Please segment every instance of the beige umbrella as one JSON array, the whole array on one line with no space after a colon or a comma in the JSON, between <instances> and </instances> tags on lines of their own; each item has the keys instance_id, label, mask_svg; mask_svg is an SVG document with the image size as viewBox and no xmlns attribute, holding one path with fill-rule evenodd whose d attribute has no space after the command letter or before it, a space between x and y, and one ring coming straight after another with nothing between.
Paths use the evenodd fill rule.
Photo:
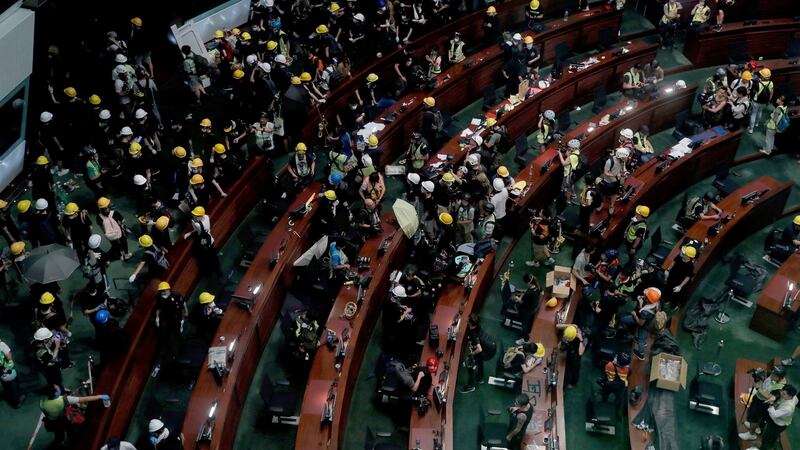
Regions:
<instances>
[{"instance_id":1,"label":"beige umbrella","mask_svg":"<svg viewBox=\"0 0 800 450\"><path fill-rule=\"evenodd\" d=\"M400 226L407 238L411 238L416 232L419 226L419 218L413 205L401 199L397 199L392 207L394 213Z\"/></svg>"}]
</instances>

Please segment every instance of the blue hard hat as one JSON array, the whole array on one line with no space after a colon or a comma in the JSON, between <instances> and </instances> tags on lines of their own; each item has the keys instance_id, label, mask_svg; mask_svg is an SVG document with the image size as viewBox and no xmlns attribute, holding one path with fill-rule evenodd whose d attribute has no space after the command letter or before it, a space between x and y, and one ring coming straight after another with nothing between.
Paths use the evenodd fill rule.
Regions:
<instances>
[{"instance_id":1,"label":"blue hard hat","mask_svg":"<svg viewBox=\"0 0 800 450\"><path fill-rule=\"evenodd\" d=\"M100 324L105 324L109 319L109 313L107 309L99 309L95 314L95 321Z\"/></svg>"},{"instance_id":2,"label":"blue hard hat","mask_svg":"<svg viewBox=\"0 0 800 450\"><path fill-rule=\"evenodd\" d=\"M329 180L332 183L338 183L342 181L342 175L339 173L334 173L330 175Z\"/></svg>"}]
</instances>

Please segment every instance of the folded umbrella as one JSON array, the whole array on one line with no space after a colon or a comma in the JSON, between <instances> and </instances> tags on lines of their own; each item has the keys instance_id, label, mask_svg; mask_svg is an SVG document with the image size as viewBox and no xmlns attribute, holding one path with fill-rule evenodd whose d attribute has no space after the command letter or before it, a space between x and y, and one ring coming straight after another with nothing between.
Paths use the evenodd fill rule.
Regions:
<instances>
[{"instance_id":1,"label":"folded umbrella","mask_svg":"<svg viewBox=\"0 0 800 450\"><path fill-rule=\"evenodd\" d=\"M37 247L32 250L27 258L22 261L21 266L22 272L24 277L31 282L43 284L60 281L67 279L80 265L77 255L74 249L68 247L60 244L50 244L43 246Z\"/></svg>"},{"instance_id":2,"label":"folded umbrella","mask_svg":"<svg viewBox=\"0 0 800 450\"><path fill-rule=\"evenodd\" d=\"M397 199L392 207L394 213L396 217L397 221L407 238L411 238L416 232L419 226L419 218L413 205L401 199Z\"/></svg>"}]
</instances>

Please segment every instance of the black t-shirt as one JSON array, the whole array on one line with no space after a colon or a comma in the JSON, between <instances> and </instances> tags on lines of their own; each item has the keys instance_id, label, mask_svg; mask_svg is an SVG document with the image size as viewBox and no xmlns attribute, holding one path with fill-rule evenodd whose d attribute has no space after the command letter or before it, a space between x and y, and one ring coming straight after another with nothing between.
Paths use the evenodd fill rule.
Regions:
<instances>
[{"instance_id":1,"label":"black t-shirt","mask_svg":"<svg viewBox=\"0 0 800 450\"><path fill-rule=\"evenodd\" d=\"M685 262L682 258L678 258L670 270L667 282L667 286L676 286L682 282L686 276L691 277L694 275L694 264L692 260Z\"/></svg>"},{"instance_id":2,"label":"black t-shirt","mask_svg":"<svg viewBox=\"0 0 800 450\"><path fill-rule=\"evenodd\" d=\"M798 239L798 234L800 234L798 227L793 224L789 224L788 226L784 228L781 238L782 243L785 245L793 245L793 241Z\"/></svg>"},{"instance_id":3,"label":"black t-shirt","mask_svg":"<svg viewBox=\"0 0 800 450\"><path fill-rule=\"evenodd\" d=\"M412 370L412 376L415 381L419 373L423 373L423 377L420 381L416 394L423 395L427 394L432 385L432 376L426 367L417 367Z\"/></svg>"}]
</instances>

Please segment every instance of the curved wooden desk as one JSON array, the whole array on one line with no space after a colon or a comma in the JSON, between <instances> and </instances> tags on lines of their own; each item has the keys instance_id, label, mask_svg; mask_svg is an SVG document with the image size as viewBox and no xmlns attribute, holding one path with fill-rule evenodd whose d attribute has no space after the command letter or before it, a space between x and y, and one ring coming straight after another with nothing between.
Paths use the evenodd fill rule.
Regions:
<instances>
[{"instance_id":1,"label":"curved wooden desk","mask_svg":"<svg viewBox=\"0 0 800 450\"><path fill-rule=\"evenodd\" d=\"M383 124L388 117L394 118L377 135L385 155L387 151L391 154L400 146L404 151L410 134L419 129L423 98L430 96L435 98L439 110L457 111L464 108L481 96L486 89L494 85L501 77L501 70L506 61L499 45L492 46L468 57L462 62L451 67L436 78L435 87L428 92L411 92L372 121ZM540 33L527 32L522 34L534 36L536 45L541 48L543 62L554 61L556 45L566 43L573 49L592 49L600 42L600 30L607 28L613 32L618 31L621 23L621 13L606 6L602 6L570 16L566 23L561 19L554 19L545 23L546 29ZM382 163L387 164L392 162L383 156Z\"/></svg>"},{"instance_id":2,"label":"curved wooden desk","mask_svg":"<svg viewBox=\"0 0 800 450\"><path fill-rule=\"evenodd\" d=\"M781 183L773 178L764 176L757 179L740 188L719 202L718 206L727 214L737 213L735 217L725 224L716 236L709 236L707 232L719 222L712 220L702 220L694 224L676 244L661 266L668 268L679 255L684 242L688 239L696 239L703 243L707 237L709 241L700 248L694 264L695 275L683 289L687 292L692 292L702 279L730 248L754 232L771 223L781 215L791 189L794 183ZM650 387L649 376L649 353L653 339L652 334L649 338L645 362L633 357L629 387L641 386L643 391L640 401L635 405L628 404L629 432L632 450L644 450L649 442L649 435L643 435L642 431L633 426L632 421L645 406ZM752 191L766 192L751 204L741 205L741 198ZM677 335L677 329L684 307L671 318L671 332L673 336Z\"/></svg>"},{"instance_id":3,"label":"curved wooden desk","mask_svg":"<svg viewBox=\"0 0 800 450\"><path fill-rule=\"evenodd\" d=\"M627 100L623 100L566 133L562 141L567 142L571 139L581 137L581 152L592 166L599 164L618 140L619 132L624 128L636 129L642 125L648 125L652 135L673 125L675 114L691 108L697 86L691 83L686 88L638 103L632 110L627 110L628 104ZM542 207L555 197L561 185L563 171L557 153L557 144L551 144L545 151L537 156L516 176L515 181L523 180L527 182L527 187L514 204L514 211L519 214L527 208ZM604 126L599 125L602 117L619 113L618 117ZM590 127L591 122L596 125Z\"/></svg>"},{"instance_id":4,"label":"curved wooden desk","mask_svg":"<svg viewBox=\"0 0 800 450\"><path fill-rule=\"evenodd\" d=\"M161 280L152 279L142 291L139 300L123 328L131 341L126 354L112 360L96 380L95 391L109 393L113 400L109 408L91 404L86 415L86 424L81 430L72 448L100 448L110 436L122 436L127 429L158 353L158 335L151 319L154 313L157 283ZM229 198L215 200L208 209L212 224L216 248L220 249L259 200L270 176L263 158L259 157L249 164L238 180L228 188ZM191 293L201 277L192 250L193 242L181 238L169 253L170 268L161 278L168 281L176 292Z\"/></svg>"},{"instance_id":5,"label":"curved wooden desk","mask_svg":"<svg viewBox=\"0 0 800 450\"><path fill-rule=\"evenodd\" d=\"M290 226L287 213L282 217L259 250L233 296L253 300L252 310L248 311L231 303L219 325L211 345L234 345L234 359L229 364L230 371L219 385L207 367L207 357L203 364L186 411L183 427L185 439L184 446L187 450L199 448L227 449L232 447L241 410L247 397L251 380L259 361L261 353L275 325L289 284L294 278L293 261L306 250L308 242L308 231L313 215L308 213ZM205 423L211 403L217 401L214 432L210 443L194 444L201 426ZM298 196L289 209L289 212L310 200L307 196ZM313 182L306 191L319 192L321 185ZM280 254L278 262L271 266L272 253Z\"/></svg>"},{"instance_id":6,"label":"curved wooden desk","mask_svg":"<svg viewBox=\"0 0 800 450\"><path fill-rule=\"evenodd\" d=\"M315 354L300 413L295 448L304 450L321 449L339 449L343 443L352 392L359 372L372 330L379 315L386 295L391 271L399 267L403 262L409 242L396 224L388 223L395 218L393 214L385 214L382 233L368 240L362 248L358 255L371 257L370 267L365 274L371 276L372 280L366 289L357 315L349 321L341 315L347 302L357 302L359 289L351 286L343 287L338 294L326 324L327 330L333 330L341 340L343 329L349 329L349 338L345 359L337 360L336 351L321 343ZM333 418L327 422L322 420L322 411L332 394ZM385 240L385 253L380 254L379 249ZM338 362L341 368L334 367Z\"/></svg>"},{"instance_id":7,"label":"curved wooden desk","mask_svg":"<svg viewBox=\"0 0 800 450\"><path fill-rule=\"evenodd\" d=\"M800 254L795 253L787 259L764 287L757 301L755 310L749 325L750 328L766 336L778 341L782 341L793 325L793 319L800 309L800 302L795 298L791 305L789 310L784 309L784 300L787 290L787 283L792 283L795 287L790 295L794 297L800 289Z\"/></svg>"},{"instance_id":8,"label":"curved wooden desk","mask_svg":"<svg viewBox=\"0 0 800 450\"><path fill-rule=\"evenodd\" d=\"M766 370L768 365L755 361L737 357L735 367L733 401L735 405L736 434L748 431L744 426L740 418L744 417L745 410L745 406L739 399L739 394L749 394L753 379L749 371L758 368ZM760 439L755 441L743 441L737 437L738 445L739 450L746 450L751 447L757 447L760 443ZM781 435L781 446L783 450L791 450L791 445L788 437L788 433L784 432Z\"/></svg>"},{"instance_id":9,"label":"curved wooden desk","mask_svg":"<svg viewBox=\"0 0 800 450\"><path fill-rule=\"evenodd\" d=\"M744 21L724 24L720 32L711 31L687 36L684 48L684 54L694 65L699 67L724 64L728 64L729 47L734 44L745 42L748 53L755 57L774 58L783 56L790 39L800 31L800 23L789 19L759 20L755 25L744 25Z\"/></svg>"},{"instance_id":10,"label":"curved wooden desk","mask_svg":"<svg viewBox=\"0 0 800 450\"><path fill-rule=\"evenodd\" d=\"M419 364L424 367L427 359L436 356L436 352L439 348L445 353L439 360L439 371L433 375L432 391L437 388L443 389L444 405L439 405L434 398L435 394L429 396L433 403L425 415L420 417L415 407L411 407L411 414L408 449L433 449L435 441L443 445L443 449L453 449L453 407L462 352L464 348L467 329L467 320L470 314L480 307L493 281L491 275L494 270L494 253L487 255L477 270L477 281L471 290L467 292L461 284L451 282L445 286L439 298L431 320L431 324L437 324L440 331L440 343L438 348L434 348L427 341L422 352ZM456 328L457 334L455 341L448 341L448 330L453 324L455 320L459 321Z\"/></svg>"},{"instance_id":11,"label":"curved wooden desk","mask_svg":"<svg viewBox=\"0 0 800 450\"><path fill-rule=\"evenodd\" d=\"M623 189L633 188L635 191L631 199L623 203L617 202L614 215L610 217L607 229L603 234L603 240L606 246L615 246L619 244L625 228L633 216L636 205L646 205L653 210L673 198L687 186L694 184L713 174L718 167L729 165L733 162L742 134L742 129L731 133L720 127L715 127L691 138L696 142L703 141L702 145L690 153L678 159L674 159L667 155L668 149L663 153L665 159L654 158L639 167L626 179Z\"/></svg>"},{"instance_id":12,"label":"curved wooden desk","mask_svg":"<svg viewBox=\"0 0 800 450\"><path fill-rule=\"evenodd\" d=\"M546 447L544 439L555 440L557 450L570 447L566 431L563 388L565 375L566 354L557 352L554 366L548 367L554 352L558 349L561 339L556 328L558 324L573 322L575 314L582 300L581 289L574 289L568 300L560 299L557 307L550 308L542 304L532 324L529 341L544 344L546 351L545 359L541 364L528 373L523 375L521 390L528 395L534 408L534 415L532 422L543 424L540 428L529 426L522 444ZM558 373L555 387L549 387L548 372L554 368ZM549 419L552 424L548 430L544 425Z\"/></svg>"},{"instance_id":13,"label":"curved wooden desk","mask_svg":"<svg viewBox=\"0 0 800 450\"><path fill-rule=\"evenodd\" d=\"M415 60L423 60L435 45L441 49L454 35L456 31L461 33L467 46L474 47L493 43L489 42L483 32L482 24L486 14L484 7L478 11L463 16L445 25L430 31L412 40L410 47L415 48L414 55ZM353 71L352 75L334 88L320 109L320 113L327 118L329 122L333 121L337 111L347 106L347 102L356 89L364 86L368 73L376 73L381 80L393 80L396 76L393 65L403 61L403 49L396 48L366 66ZM525 20L525 9L529 2L525 0L510 0L512 1L496 4L500 29L509 29ZM319 117L309 117L309 122L304 126L303 135L307 142L314 142L318 131ZM566 0L556 0L546 5L546 13L563 10Z\"/></svg>"}]
</instances>

